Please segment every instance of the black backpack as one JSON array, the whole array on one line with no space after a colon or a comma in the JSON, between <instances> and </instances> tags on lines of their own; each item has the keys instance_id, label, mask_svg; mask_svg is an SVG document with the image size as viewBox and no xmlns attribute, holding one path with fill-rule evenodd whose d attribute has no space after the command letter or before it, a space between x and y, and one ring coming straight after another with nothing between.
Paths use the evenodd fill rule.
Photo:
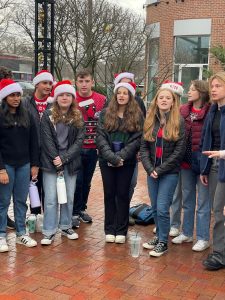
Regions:
<instances>
[{"instance_id":1,"label":"black backpack","mask_svg":"<svg viewBox=\"0 0 225 300\"><path fill-rule=\"evenodd\" d=\"M129 214L135 221L135 223L141 225L145 225L154 224L154 219L152 213L152 207L145 203L143 203L134 206L129 209Z\"/></svg>"}]
</instances>

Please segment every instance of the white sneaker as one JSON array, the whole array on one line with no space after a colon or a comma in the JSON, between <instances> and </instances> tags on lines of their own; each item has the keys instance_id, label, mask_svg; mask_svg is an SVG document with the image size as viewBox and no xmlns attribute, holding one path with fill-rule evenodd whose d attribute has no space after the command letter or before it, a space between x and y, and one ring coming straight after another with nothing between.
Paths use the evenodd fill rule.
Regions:
<instances>
[{"instance_id":1,"label":"white sneaker","mask_svg":"<svg viewBox=\"0 0 225 300\"><path fill-rule=\"evenodd\" d=\"M28 235L24 235L20 236L17 236L16 239L16 243L24 245L27 247L33 247L37 246L37 242Z\"/></svg>"},{"instance_id":2,"label":"white sneaker","mask_svg":"<svg viewBox=\"0 0 225 300\"><path fill-rule=\"evenodd\" d=\"M115 238L115 243L117 243L121 244L125 243L126 237L123 235L117 235Z\"/></svg>"},{"instance_id":3,"label":"white sneaker","mask_svg":"<svg viewBox=\"0 0 225 300\"><path fill-rule=\"evenodd\" d=\"M200 252L203 251L208 248L210 247L210 245L209 241L202 240L198 240L192 248L193 252L194 251Z\"/></svg>"},{"instance_id":4,"label":"white sneaker","mask_svg":"<svg viewBox=\"0 0 225 300\"><path fill-rule=\"evenodd\" d=\"M55 234L53 234L49 236L45 235L44 236L44 237L41 241L41 245L51 245L51 244L53 241L55 237Z\"/></svg>"},{"instance_id":5,"label":"white sneaker","mask_svg":"<svg viewBox=\"0 0 225 300\"><path fill-rule=\"evenodd\" d=\"M171 228L169 234L169 236L174 237L175 237L179 236L180 232L178 228L172 227Z\"/></svg>"},{"instance_id":6,"label":"white sneaker","mask_svg":"<svg viewBox=\"0 0 225 300\"><path fill-rule=\"evenodd\" d=\"M153 233L156 234L156 227L153 228Z\"/></svg>"},{"instance_id":7,"label":"white sneaker","mask_svg":"<svg viewBox=\"0 0 225 300\"><path fill-rule=\"evenodd\" d=\"M115 236L110 234L107 234L105 237L105 241L108 243L114 243L115 241Z\"/></svg>"},{"instance_id":8,"label":"white sneaker","mask_svg":"<svg viewBox=\"0 0 225 300\"><path fill-rule=\"evenodd\" d=\"M7 243L6 238L2 237L0 237L0 252L8 252L9 250L8 244Z\"/></svg>"},{"instance_id":9,"label":"white sneaker","mask_svg":"<svg viewBox=\"0 0 225 300\"><path fill-rule=\"evenodd\" d=\"M192 242L193 240L193 238L191 237L186 236L182 233L176 237L173 239L172 238L172 243L176 244L180 244L184 242Z\"/></svg>"}]
</instances>

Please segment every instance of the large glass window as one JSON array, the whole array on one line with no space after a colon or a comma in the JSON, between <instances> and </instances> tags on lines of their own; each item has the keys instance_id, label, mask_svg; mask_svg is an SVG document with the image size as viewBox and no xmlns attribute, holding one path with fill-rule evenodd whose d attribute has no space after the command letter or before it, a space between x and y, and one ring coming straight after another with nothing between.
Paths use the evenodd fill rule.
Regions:
<instances>
[{"instance_id":1,"label":"large glass window","mask_svg":"<svg viewBox=\"0 0 225 300\"><path fill-rule=\"evenodd\" d=\"M210 36L179 36L175 38L174 66L174 75L173 77L174 81L183 82L184 92L187 93L190 85L190 81L198 79L200 80L204 79L204 70L208 69L209 48ZM186 102L186 95L184 95L181 102Z\"/></svg>"},{"instance_id":2,"label":"large glass window","mask_svg":"<svg viewBox=\"0 0 225 300\"><path fill-rule=\"evenodd\" d=\"M175 64L208 64L209 46L209 36L182 36L180 37L176 37L175 44Z\"/></svg>"}]
</instances>

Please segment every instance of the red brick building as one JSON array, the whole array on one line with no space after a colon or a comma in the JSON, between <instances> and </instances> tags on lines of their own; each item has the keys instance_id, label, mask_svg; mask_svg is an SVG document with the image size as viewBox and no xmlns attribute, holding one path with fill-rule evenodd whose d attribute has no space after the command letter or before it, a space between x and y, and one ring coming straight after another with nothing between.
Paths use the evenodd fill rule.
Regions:
<instances>
[{"instance_id":1,"label":"red brick building","mask_svg":"<svg viewBox=\"0 0 225 300\"><path fill-rule=\"evenodd\" d=\"M225 45L225 0L211 0L207 1L203 0L146 0L146 22L149 32L149 41L146 50L146 58L148 69L148 77L147 82L149 102L154 93L154 88L164 80L169 79L176 81L182 81L186 92L191 79L204 79L206 70L211 70L215 71L219 70L219 64L211 57L209 48L219 44Z\"/></svg>"}]
</instances>

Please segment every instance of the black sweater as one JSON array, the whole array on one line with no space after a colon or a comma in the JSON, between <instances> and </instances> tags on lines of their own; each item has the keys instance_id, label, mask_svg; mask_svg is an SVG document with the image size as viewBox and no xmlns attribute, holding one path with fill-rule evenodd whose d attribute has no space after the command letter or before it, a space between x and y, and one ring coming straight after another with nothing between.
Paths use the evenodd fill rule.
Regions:
<instances>
[{"instance_id":1,"label":"black sweater","mask_svg":"<svg viewBox=\"0 0 225 300\"><path fill-rule=\"evenodd\" d=\"M29 163L33 166L39 166L39 152L37 132L32 116L29 115L30 119L30 124L27 128L16 125L8 128L3 126L3 117L0 113L0 169L4 169L6 164L15 167L19 167Z\"/></svg>"}]
</instances>

